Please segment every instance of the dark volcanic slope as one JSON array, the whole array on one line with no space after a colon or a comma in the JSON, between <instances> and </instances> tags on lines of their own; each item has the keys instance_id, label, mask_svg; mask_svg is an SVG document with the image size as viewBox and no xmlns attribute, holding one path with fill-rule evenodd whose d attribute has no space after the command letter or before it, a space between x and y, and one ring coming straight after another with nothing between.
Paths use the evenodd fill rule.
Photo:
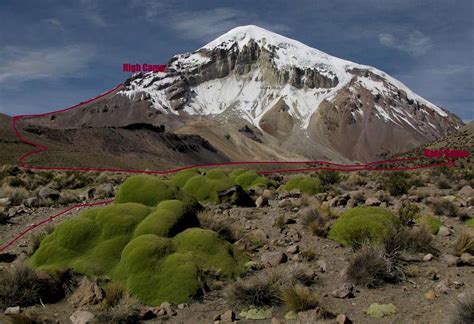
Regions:
<instances>
[{"instance_id":1,"label":"dark volcanic slope","mask_svg":"<svg viewBox=\"0 0 474 324\"><path fill-rule=\"evenodd\" d=\"M55 167L117 168L142 170L147 169L169 169L177 166L198 163L212 163L228 161L227 157L216 151L209 143L198 136L192 135L179 135L167 132L162 127L158 127L147 124L131 124L121 127L89 127L70 129L54 129L33 125L27 125L23 127L23 134L35 142L45 145L49 148L48 152L33 156L28 160L28 164Z\"/></svg>"},{"instance_id":2,"label":"dark volcanic slope","mask_svg":"<svg viewBox=\"0 0 474 324\"><path fill-rule=\"evenodd\" d=\"M12 119L8 116L0 113L0 166L6 164L16 165L20 156L24 154L30 150L31 146L21 143L17 138L12 128Z\"/></svg>"}]
</instances>

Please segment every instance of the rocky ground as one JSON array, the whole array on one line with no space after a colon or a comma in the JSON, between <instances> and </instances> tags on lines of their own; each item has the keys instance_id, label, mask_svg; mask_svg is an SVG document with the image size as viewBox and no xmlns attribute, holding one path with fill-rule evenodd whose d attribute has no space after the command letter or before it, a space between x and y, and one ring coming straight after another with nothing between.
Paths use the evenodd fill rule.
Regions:
<instances>
[{"instance_id":1,"label":"rocky ground","mask_svg":"<svg viewBox=\"0 0 474 324\"><path fill-rule=\"evenodd\" d=\"M386 174L364 172L339 175L338 179L329 182L322 193L307 195L298 190L286 191L281 188L259 189L250 192L256 207L241 207L231 203L207 204L200 216L201 226L214 229L248 255L247 271L241 281L257 280L277 274L288 276L299 272L304 273L307 288L318 296L318 301L312 309L295 313L287 312L291 309L286 302L275 301L271 308L263 307L248 308L232 302L229 297L229 290L237 284L212 279L205 283L204 294L185 304L176 305L165 303L158 307L138 306L135 301L122 298L121 303L107 310L117 315L104 321L104 299L108 298L100 279L75 276L66 295L55 303L44 303L40 299L35 306L6 308L0 318L0 323L90 323L94 322L127 323L137 322L158 323L317 323L463 323L453 321L459 301L473 301L474 280L473 231L467 224L474 217L474 181L471 171L455 171L443 169L405 174L407 178L402 186L387 185L394 178ZM398 216L403 206L416 206L416 216L430 215L442 222L439 229L429 240L429 248L413 252L402 251L396 258L403 274L396 282L384 281L371 288L353 283L348 273L348 268L357 251L327 238L324 226L314 227L309 216L315 211L326 219L328 229L341 213L354 206L383 206ZM80 179L84 182L74 191L81 196L79 201L60 200L64 188L48 191L39 185L14 206L6 199L0 199L3 222L0 226L0 243L3 245L28 227L80 202L94 202L111 197L124 176L102 176L101 181ZM43 228L24 237L0 255L0 270L3 274L28 257L37 242L36 236ZM462 233L470 235L470 246L465 253L457 253L455 247ZM273 179L282 185L288 180L288 176L274 175ZM78 210L53 221L53 225L77 214ZM23 179L34 178L34 174L17 173L15 177ZM132 310L136 316L132 318L117 313ZM409 228L418 228L420 224L409 224ZM112 187L104 194L103 186ZM384 308L374 304L389 305Z\"/></svg>"}]
</instances>

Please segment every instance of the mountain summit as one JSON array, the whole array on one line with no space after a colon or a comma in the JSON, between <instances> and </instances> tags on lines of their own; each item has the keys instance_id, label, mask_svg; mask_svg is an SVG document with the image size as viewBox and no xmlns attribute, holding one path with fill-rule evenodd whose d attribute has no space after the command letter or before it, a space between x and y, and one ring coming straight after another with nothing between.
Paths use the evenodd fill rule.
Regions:
<instances>
[{"instance_id":1,"label":"mountain summit","mask_svg":"<svg viewBox=\"0 0 474 324\"><path fill-rule=\"evenodd\" d=\"M167 72L139 74L130 79L122 93L130 98L135 98L145 95L160 112L178 115L205 116L215 121L225 120L225 127L241 128L246 122L280 148L305 157L368 161L419 145L445 135L459 127L460 121L447 112L419 96L399 81L377 69L337 58L296 41L256 26L251 25L234 28L194 52L173 56L168 65Z\"/></svg>"},{"instance_id":2,"label":"mountain summit","mask_svg":"<svg viewBox=\"0 0 474 324\"><path fill-rule=\"evenodd\" d=\"M173 56L167 64L165 72L137 73L127 80L122 90L96 105L97 114L75 111L58 117L53 123L55 127L77 127L79 120L82 127L123 126L135 123L165 126L167 132L185 136L199 136L208 143L195 139L199 147L207 147L216 154L214 159L237 160L290 160L299 159L369 162L411 149L449 134L463 124L457 117L417 95L402 83L378 69L337 58L299 42L256 26L250 25L235 28L193 52ZM205 148L200 159L206 157Z\"/></svg>"}]
</instances>

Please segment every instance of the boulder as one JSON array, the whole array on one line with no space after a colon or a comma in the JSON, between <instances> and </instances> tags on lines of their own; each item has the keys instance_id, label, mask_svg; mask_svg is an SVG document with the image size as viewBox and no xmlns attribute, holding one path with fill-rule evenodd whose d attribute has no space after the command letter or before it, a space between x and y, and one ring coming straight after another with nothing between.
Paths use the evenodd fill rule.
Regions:
<instances>
[{"instance_id":1,"label":"boulder","mask_svg":"<svg viewBox=\"0 0 474 324\"><path fill-rule=\"evenodd\" d=\"M445 237L450 236L453 232L452 230L447 227L443 225L441 225L437 234L437 235Z\"/></svg>"},{"instance_id":2,"label":"boulder","mask_svg":"<svg viewBox=\"0 0 474 324\"><path fill-rule=\"evenodd\" d=\"M263 196L259 196L256 200L255 202L255 206L258 208L260 208L268 205L268 200L267 198Z\"/></svg>"},{"instance_id":3,"label":"boulder","mask_svg":"<svg viewBox=\"0 0 474 324\"><path fill-rule=\"evenodd\" d=\"M33 208L39 207L39 198L37 197L32 197L23 201L23 205L26 207Z\"/></svg>"},{"instance_id":4,"label":"boulder","mask_svg":"<svg viewBox=\"0 0 474 324\"><path fill-rule=\"evenodd\" d=\"M70 319L73 324L84 324L91 323L95 317L94 314L88 311L80 310L76 310L70 317Z\"/></svg>"},{"instance_id":5,"label":"boulder","mask_svg":"<svg viewBox=\"0 0 474 324\"><path fill-rule=\"evenodd\" d=\"M0 206L8 206L10 203L10 199L8 198L0 198Z\"/></svg>"},{"instance_id":6,"label":"boulder","mask_svg":"<svg viewBox=\"0 0 474 324\"><path fill-rule=\"evenodd\" d=\"M6 315L10 315L19 314L20 312L20 306L15 306L13 307L7 307L5 310L4 314Z\"/></svg>"},{"instance_id":7,"label":"boulder","mask_svg":"<svg viewBox=\"0 0 474 324\"><path fill-rule=\"evenodd\" d=\"M290 245L292 246L288 247L286 252L289 254L296 254L298 253L300 249L299 250L299 245L297 244L293 245Z\"/></svg>"},{"instance_id":8,"label":"boulder","mask_svg":"<svg viewBox=\"0 0 474 324\"><path fill-rule=\"evenodd\" d=\"M380 200L374 197L370 197L366 199L365 204L365 205L370 206L379 206L381 204Z\"/></svg>"},{"instance_id":9,"label":"boulder","mask_svg":"<svg viewBox=\"0 0 474 324\"><path fill-rule=\"evenodd\" d=\"M462 253L462 256L461 254L460 259L464 265L473 266L474 266L474 256L469 253L465 252L466 253Z\"/></svg>"},{"instance_id":10,"label":"boulder","mask_svg":"<svg viewBox=\"0 0 474 324\"><path fill-rule=\"evenodd\" d=\"M225 190L217 192L218 200L219 204L228 203L236 206L245 207L255 207L255 204L251 197L248 195L242 187L237 185L229 188Z\"/></svg>"},{"instance_id":11,"label":"boulder","mask_svg":"<svg viewBox=\"0 0 474 324\"><path fill-rule=\"evenodd\" d=\"M349 283L344 283L342 287L333 291L331 294L334 298L344 299L345 298L355 298L354 291L355 290L353 285Z\"/></svg>"},{"instance_id":12,"label":"boulder","mask_svg":"<svg viewBox=\"0 0 474 324\"><path fill-rule=\"evenodd\" d=\"M474 190L471 186L467 185L463 187L458 191L457 195L463 197L467 198L472 197L474 196Z\"/></svg>"},{"instance_id":13,"label":"boulder","mask_svg":"<svg viewBox=\"0 0 474 324\"><path fill-rule=\"evenodd\" d=\"M236 317L235 313L231 310L228 310L220 316L220 320L224 322L233 322L236 318Z\"/></svg>"},{"instance_id":14,"label":"boulder","mask_svg":"<svg viewBox=\"0 0 474 324\"><path fill-rule=\"evenodd\" d=\"M443 255L443 260L447 263L448 267L452 267L456 266L460 262L459 258L451 254L447 254Z\"/></svg>"},{"instance_id":15,"label":"boulder","mask_svg":"<svg viewBox=\"0 0 474 324\"><path fill-rule=\"evenodd\" d=\"M75 292L69 297L67 301L72 305L76 307L81 307L91 305L99 304L104 298L104 293L98 284L97 280L93 280L86 278L88 277L83 277L79 284L79 286Z\"/></svg>"},{"instance_id":16,"label":"boulder","mask_svg":"<svg viewBox=\"0 0 474 324\"><path fill-rule=\"evenodd\" d=\"M336 319L336 323L339 324L349 324L354 323L344 314L341 314L337 315Z\"/></svg>"},{"instance_id":17,"label":"boulder","mask_svg":"<svg viewBox=\"0 0 474 324\"><path fill-rule=\"evenodd\" d=\"M279 252L265 252L261 257L261 262L267 267L274 267L284 263L287 262L287 256L285 253Z\"/></svg>"},{"instance_id":18,"label":"boulder","mask_svg":"<svg viewBox=\"0 0 474 324\"><path fill-rule=\"evenodd\" d=\"M38 192L37 197L41 199L49 199L56 200L60 198L60 194L59 191L56 190L49 187L42 187Z\"/></svg>"}]
</instances>

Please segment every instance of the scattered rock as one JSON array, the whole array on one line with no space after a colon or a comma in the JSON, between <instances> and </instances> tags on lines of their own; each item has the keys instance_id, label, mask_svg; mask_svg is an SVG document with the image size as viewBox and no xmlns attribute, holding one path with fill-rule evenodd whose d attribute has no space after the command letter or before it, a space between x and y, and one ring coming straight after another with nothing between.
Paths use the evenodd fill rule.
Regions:
<instances>
[{"instance_id":1,"label":"scattered rock","mask_svg":"<svg viewBox=\"0 0 474 324\"><path fill-rule=\"evenodd\" d=\"M221 204L225 204L225 203L237 206L244 207L255 207L255 204L251 197L245 191L242 187L237 185L238 186L233 186L225 190L217 192L218 202Z\"/></svg>"},{"instance_id":2,"label":"scattered rock","mask_svg":"<svg viewBox=\"0 0 474 324\"><path fill-rule=\"evenodd\" d=\"M443 280L444 281L440 281L434 288L437 293L446 294L448 294L450 290L449 285L449 283L448 283Z\"/></svg>"},{"instance_id":3,"label":"scattered rock","mask_svg":"<svg viewBox=\"0 0 474 324\"><path fill-rule=\"evenodd\" d=\"M224 322L233 322L236 318L235 313L231 310L227 310L225 313L220 316L220 320Z\"/></svg>"},{"instance_id":4,"label":"scattered rock","mask_svg":"<svg viewBox=\"0 0 474 324\"><path fill-rule=\"evenodd\" d=\"M316 266L318 267L320 272L323 273L325 273L326 272L328 268L328 262L322 259L316 262Z\"/></svg>"},{"instance_id":5,"label":"scattered rock","mask_svg":"<svg viewBox=\"0 0 474 324\"><path fill-rule=\"evenodd\" d=\"M273 198L274 194L270 189L265 189L262 194L262 197L266 198L268 200Z\"/></svg>"},{"instance_id":6,"label":"scattered rock","mask_svg":"<svg viewBox=\"0 0 474 324\"><path fill-rule=\"evenodd\" d=\"M138 310L138 315L141 320L149 320L157 317L158 309L154 307L144 306L140 306Z\"/></svg>"},{"instance_id":7,"label":"scattered rock","mask_svg":"<svg viewBox=\"0 0 474 324\"><path fill-rule=\"evenodd\" d=\"M424 298L427 300L434 300L436 296L435 291L432 289L430 290L424 294Z\"/></svg>"},{"instance_id":8,"label":"scattered rock","mask_svg":"<svg viewBox=\"0 0 474 324\"><path fill-rule=\"evenodd\" d=\"M283 324L283 322L277 318L275 317L274 316L271 320L271 324Z\"/></svg>"},{"instance_id":9,"label":"scattered rock","mask_svg":"<svg viewBox=\"0 0 474 324\"><path fill-rule=\"evenodd\" d=\"M443 225L441 225L439 230L437 234L437 235L445 237L450 236L452 234L452 230L447 227Z\"/></svg>"},{"instance_id":10,"label":"scattered rock","mask_svg":"<svg viewBox=\"0 0 474 324\"><path fill-rule=\"evenodd\" d=\"M88 305L94 305L100 303L104 299L104 295L103 291L98 284L97 280L93 280L86 278L88 277L83 277L79 284L79 286L75 292L69 297L67 301L71 304L76 307L80 307Z\"/></svg>"},{"instance_id":11,"label":"scattered rock","mask_svg":"<svg viewBox=\"0 0 474 324\"><path fill-rule=\"evenodd\" d=\"M431 261L433 259L433 255L430 253L428 254L423 257L423 261Z\"/></svg>"},{"instance_id":12,"label":"scattered rock","mask_svg":"<svg viewBox=\"0 0 474 324\"><path fill-rule=\"evenodd\" d=\"M457 266L460 261L459 258L453 255L449 254L444 254L443 257L444 261L447 263L448 267L452 267Z\"/></svg>"},{"instance_id":13,"label":"scattered rock","mask_svg":"<svg viewBox=\"0 0 474 324\"><path fill-rule=\"evenodd\" d=\"M287 262L287 256L285 253L279 252L265 252L261 257L261 262L267 267L274 267L280 264Z\"/></svg>"},{"instance_id":14,"label":"scattered rock","mask_svg":"<svg viewBox=\"0 0 474 324\"><path fill-rule=\"evenodd\" d=\"M336 318L336 323L339 324L350 324L353 322L344 314L339 314Z\"/></svg>"},{"instance_id":15,"label":"scattered rock","mask_svg":"<svg viewBox=\"0 0 474 324\"><path fill-rule=\"evenodd\" d=\"M41 199L49 199L56 200L60 198L60 194L59 191L56 190L49 187L42 187L38 192L37 196Z\"/></svg>"},{"instance_id":16,"label":"scattered rock","mask_svg":"<svg viewBox=\"0 0 474 324\"><path fill-rule=\"evenodd\" d=\"M349 199L346 204L347 209L348 208L352 208L355 207L357 203L356 200L352 199Z\"/></svg>"},{"instance_id":17,"label":"scattered rock","mask_svg":"<svg viewBox=\"0 0 474 324\"><path fill-rule=\"evenodd\" d=\"M272 309L250 308L252 309L250 309L246 311L242 311L239 315L241 317L252 320L262 320L272 318Z\"/></svg>"},{"instance_id":18,"label":"scattered rock","mask_svg":"<svg viewBox=\"0 0 474 324\"><path fill-rule=\"evenodd\" d=\"M10 307L6 308L6 309L4 313L4 314L9 315L19 314L20 312L20 306L13 306L15 307Z\"/></svg>"},{"instance_id":19,"label":"scattered rock","mask_svg":"<svg viewBox=\"0 0 474 324\"><path fill-rule=\"evenodd\" d=\"M461 254L460 259L464 265L473 266L474 266L474 256L469 253L465 252L466 253L462 253L462 256Z\"/></svg>"},{"instance_id":20,"label":"scattered rock","mask_svg":"<svg viewBox=\"0 0 474 324\"><path fill-rule=\"evenodd\" d=\"M188 307L188 304L184 303L179 304L177 305L178 309L183 309Z\"/></svg>"},{"instance_id":21,"label":"scattered rock","mask_svg":"<svg viewBox=\"0 0 474 324\"><path fill-rule=\"evenodd\" d=\"M76 311L70 316L70 319L73 324L84 324L91 323L94 318L95 318L94 314L88 311L80 310Z\"/></svg>"},{"instance_id":22,"label":"scattered rock","mask_svg":"<svg viewBox=\"0 0 474 324\"><path fill-rule=\"evenodd\" d=\"M250 235L251 236L262 243L265 243L268 239L268 237L266 233L261 229L256 229L254 230L253 230L249 233Z\"/></svg>"},{"instance_id":23,"label":"scattered rock","mask_svg":"<svg viewBox=\"0 0 474 324\"><path fill-rule=\"evenodd\" d=\"M342 288L340 288L331 292L331 294L333 297L342 299L347 298L353 298L355 297L354 292L354 287L352 284L348 283L344 283Z\"/></svg>"},{"instance_id":24,"label":"scattered rock","mask_svg":"<svg viewBox=\"0 0 474 324\"><path fill-rule=\"evenodd\" d=\"M380 201L380 200L374 197L371 197L367 199L366 198L365 205L370 206L379 206L381 202Z\"/></svg>"},{"instance_id":25,"label":"scattered rock","mask_svg":"<svg viewBox=\"0 0 474 324\"><path fill-rule=\"evenodd\" d=\"M165 311L166 315L171 316L175 316L177 314L175 310L173 309L172 305L168 302L163 302L159 307Z\"/></svg>"},{"instance_id":26,"label":"scattered rock","mask_svg":"<svg viewBox=\"0 0 474 324\"><path fill-rule=\"evenodd\" d=\"M280 208L284 208L289 207L292 205L291 200L292 199L287 198L283 198L285 199L280 200L277 205L279 209Z\"/></svg>"},{"instance_id":27,"label":"scattered rock","mask_svg":"<svg viewBox=\"0 0 474 324\"><path fill-rule=\"evenodd\" d=\"M286 252L289 254L296 254L300 251L299 246L300 245L296 244L294 245L290 245L292 246L288 247Z\"/></svg>"},{"instance_id":28,"label":"scattered rock","mask_svg":"<svg viewBox=\"0 0 474 324\"><path fill-rule=\"evenodd\" d=\"M298 314L296 312L292 311L289 312L285 315L285 319L290 320L297 320L298 318Z\"/></svg>"},{"instance_id":29,"label":"scattered rock","mask_svg":"<svg viewBox=\"0 0 474 324\"><path fill-rule=\"evenodd\" d=\"M0 206L6 206L10 205L10 199L8 198L0 198Z\"/></svg>"},{"instance_id":30,"label":"scattered rock","mask_svg":"<svg viewBox=\"0 0 474 324\"><path fill-rule=\"evenodd\" d=\"M392 303L388 304L384 304L372 303L367 310L367 314L372 317L376 318L380 318L391 315L396 313L396 308Z\"/></svg>"},{"instance_id":31,"label":"scattered rock","mask_svg":"<svg viewBox=\"0 0 474 324\"><path fill-rule=\"evenodd\" d=\"M37 197L32 197L23 201L23 205L26 207L33 208L39 207L39 198Z\"/></svg>"},{"instance_id":32,"label":"scattered rock","mask_svg":"<svg viewBox=\"0 0 474 324\"><path fill-rule=\"evenodd\" d=\"M458 196L465 197L473 197L474 195L474 190L471 186L467 185L463 187L457 192Z\"/></svg>"},{"instance_id":33,"label":"scattered rock","mask_svg":"<svg viewBox=\"0 0 474 324\"><path fill-rule=\"evenodd\" d=\"M256 199L255 204L257 209L258 208L264 207L268 205L268 199L266 197L260 196Z\"/></svg>"}]
</instances>

